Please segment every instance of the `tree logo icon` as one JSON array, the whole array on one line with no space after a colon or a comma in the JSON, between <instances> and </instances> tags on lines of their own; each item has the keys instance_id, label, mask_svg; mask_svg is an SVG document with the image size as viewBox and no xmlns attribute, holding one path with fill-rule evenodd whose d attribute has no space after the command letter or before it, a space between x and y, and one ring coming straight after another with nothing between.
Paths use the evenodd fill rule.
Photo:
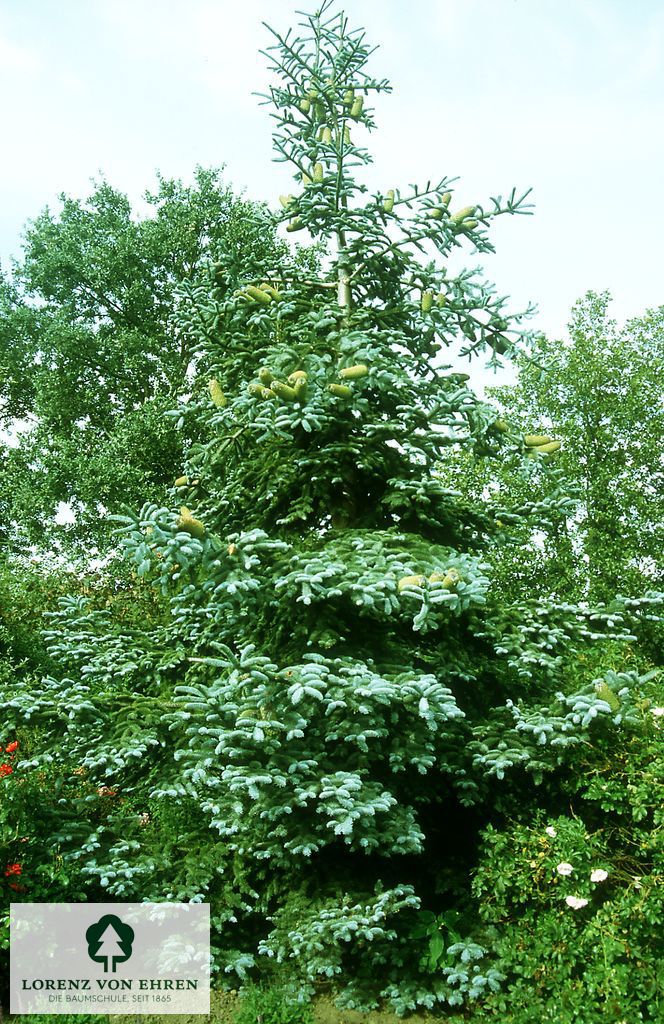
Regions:
<instances>
[{"instance_id":1,"label":"tree logo icon","mask_svg":"<svg viewBox=\"0 0 664 1024\"><path fill-rule=\"evenodd\" d=\"M99 921L89 927L86 932L86 938L88 946L88 955L92 961L104 964L104 972L115 972L117 964L127 961L131 957L134 932L132 928L115 915L107 914L101 917Z\"/></svg>"}]
</instances>

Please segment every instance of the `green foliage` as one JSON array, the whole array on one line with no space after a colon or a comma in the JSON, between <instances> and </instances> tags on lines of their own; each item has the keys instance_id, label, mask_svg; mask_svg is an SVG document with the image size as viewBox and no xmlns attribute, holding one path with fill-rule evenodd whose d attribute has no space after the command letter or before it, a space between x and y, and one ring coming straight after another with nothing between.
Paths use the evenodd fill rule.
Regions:
<instances>
[{"instance_id":1,"label":"green foliage","mask_svg":"<svg viewBox=\"0 0 664 1024\"><path fill-rule=\"evenodd\" d=\"M617 592L632 596L661 584L662 525L664 521L662 443L664 424L661 395L664 378L664 311L660 308L630 320L620 329L608 314L610 295L589 293L573 307L568 343L539 338L530 358L521 359L518 383L513 387L496 389L509 421L527 430L548 429L564 442L556 460L576 492L580 503L576 515L560 522L556 537L550 538L547 559L550 574L557 577L560 592L572 597L587 596L592 600L610 600Z\"/></svg>"},{"instance_id":2,"label":"green foliage","mask_svg":"<svg viewBox=\"0 0 664 1024\"><path fill-rule=\"evenodd\" d=\"M18 725L13 716L4 721L0 733L0 944L0 973L7 975L8 915L10 902L52 902L103 899L103 891L96 889L81 872L77 858L64 855L71 844L80 833L80 818L102 822L113 801L113 790L90 782L81 766L65 757L60 759L47 758L38 771L25 770L31 754L42 749L43 737L29 713ZM49 654L42 630L63 594L77 590L91 604L107 611L111 607L116 620L126 629L137 623L160 618L159 595L131 581L124 567L116 565L112 583L99 575L79 577L54 565L39 565L18 558L0 565L1 620L0 629L0 677L3 692L10 701L20 692L27 695L37 690L39 676L62 664Z\"/></svg>"},{"instance_id":3,"label":"green foliage","mask_svg":"<svg viewBox=\"0 0 664 1024\"><path fill-rule=\"evenodd\" d=\"M138 218L124 195L102 180L84 202L63 195L58 213L45 209L27 228L22 259L15 265L13 281L0 283L0 389L3 423L11 429L16 419L25 421L16 446L5 448L1 470L5 522L19 520L24 535L40 543L59 501L72 501L78 517L76 527L58 531L58 537L84 549L107 540L108 530L99 514L164 494L183 462L187 440L163 414L178 394L196 387L194 336L172 320L180 280L199 281L221 246L235 263L243 252L277 252L270 222L261 206L237 199L221 182L218 171L197 169L193 186L159 177L157 190L144 196L150 212Z\"/></svg>"},{"instance_id":4,"label":"green foliage","mask_svg":"<svg viewBox=\"0 0 664 1024\"><path fill-rule=\"evenodd\" d=\"M525 211L516 193L469 208L445 177L437 184L369 195L352 170L370 159L361 141L374 125L369 100L389 86L365 71L370 52L363 37L325 4L297 37L278 35L268 57L281 82L271 90L277 154L294 164L299 188L269 223L305 230L321 244L312 254L250 250L239 264L232 252L179 290L174 324L191 342L201 385L168 413L173 426L191 440L181 478L164 500L113 516L136 587L65 597L49 619L48 652L56 666L39 682L0 683L3 730L21 737L21 758L4 782L10 814L19 814L23 792L41 787L47 831L40 838L44 863L55 848L78 885L117 900L207 900L212 906L214 971L246 980L277 974L300 1001L327 983L345 1007L367 1009L387 999L400 1015L419 1006L493 1001L510 965L501 945L513 924L510 913L477 921L469 885L482 833L487 844L511 811L549 801L559 810L584 751L610 747L639 724L648 672L627 663L634 621L657 616L661 595L622 599L595 607L540 593L507 595L492 565L508 523L518 528L552 522L569 501L562 488L501 507L461 491L443 458L449 450L514 452L524 444L496 426L499 414L437 357L448 347L496 356L512 352L525 334L520 319L474 271L447 272L446 259L459 247L491 252L489 232L495 217ZM474 885L481 908L490 866L481 864ZM67 798L50 804L49 790L57 785ZM578 669L590 649L593 663Z\"/></svg>"},{"instance_id":5,"label":"green foliage","mask_svg":"<svg viewBox=\"0 0 664 1024\"><path fill-rule=\"evenodd\" d=\"M255 985L247 985L242 988L242 997L241 1006L234 1018L234 1024L254 1024L259 1021L263 1024L313 1024L313 1017L311 1009L307 1006L295 1001L286 989L273 986L268 987Z\"/></svg>"},{"instance_id":6,"label":"green foliage","mask_svg":"<svg viewBox=\"0 0 664 1024\"><path fill-rule=\"evenodd\" d=\"M648 680L639 687L637 716L617 735L603 735L587 747L561 785L570 802L567 812L546 814L541 808L499 830L491 825L485 830L479 864L472 883L482 919L492 931L491 952L507 980L502 992L487 999L476 1020L497 1020L509 1024L566 1019L618 1022L626 1020L660 1021L663 1007L661 963L664 910L661 885L664 877L664 768L660 722L664 691L660 678Z\"/></svg>"},{"instance_id":7,"label":"green foliage","mask_svg":"<svg viewBox=\"0 0 664 1024\"><path fill-rule=\"evenodd\" d=\"M460 933L456 930L460 925L461 913L456 910L450 910L435 916L431 911L422 911L418 914L417 923L411 932L411 938L428 938L428 948L421 965L433 970L445 961L445 956L448 946L460 941L461 937Z\"/></svg>"},{"instance_id":8,"label":"green foliage","mask_svg":"<svg viewBox=\"0 0 664 1024\"><path fill-rule=\"evenodd\" d=\"M100 1015L77 1014L73 1015L63 1014L58 1014L58 1024L108 1024L109 1017ZM54 1014L38 1015L25 1015L23 1014L18 1017L9 1017L10 1021L19 1021L23 1024L52 1024Z\"/></svg>"},{"instance_id":9,"label":"green foliage","mask_svg":"<svg viewBox=\"0 0 664 1024\"><path fill-rule=\"evenodd\" d=\"M40 565L40 559L0 559L0 649L15 668L23 674L47 671L50 666L42 631L46 624L45 613L56 610L59 599L80 587L80 577L59 567L53 562Z\"/></svg>"},{"instance_id":10,"label":"green foliage","mask_svg":"<svg viewBox=\"0 0 664 1024\"><path fill-rule=\"evenodd\" d=\"M525 413L521 417L511 416L509 420L496 419L474 445L459 449L448 449L442 456L438 471L442 478L452 480L476 514L482 509L485 517L498 528L490 554L493 586L504 594L506 603L515 600L519 603L548 595L560 601L575 600L585 589L581 583L587 570L579 557L569 529L579 510L580 492L577 480L569 474L559 451L548 457L527 458L523 435L533 428Z\"/></svg>"}]
</instances>

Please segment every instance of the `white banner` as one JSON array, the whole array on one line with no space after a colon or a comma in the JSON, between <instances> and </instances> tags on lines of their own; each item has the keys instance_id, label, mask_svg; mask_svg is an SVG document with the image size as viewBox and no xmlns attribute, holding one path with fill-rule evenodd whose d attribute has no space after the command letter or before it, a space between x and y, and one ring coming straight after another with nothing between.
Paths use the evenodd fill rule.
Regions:
<instances>
[{"instance_id":1,"label":"white banner","mask_svg":"<svg viewBox=\"0 0 664 1024\"><path fill-rule=\"evenodd\" d=\"M15 1014L210 1014L210 929L208 904L134 903L72 904L11 904L10 929L10 1013Z\"/></svg>"}]
</instances>

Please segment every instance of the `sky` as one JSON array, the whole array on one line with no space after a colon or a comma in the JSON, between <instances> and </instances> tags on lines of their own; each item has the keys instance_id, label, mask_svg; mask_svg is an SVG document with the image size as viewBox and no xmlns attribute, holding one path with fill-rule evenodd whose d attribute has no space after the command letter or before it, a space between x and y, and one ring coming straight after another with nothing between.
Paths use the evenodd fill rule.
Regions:
<instances>
[{"instance_id":1,"label":"sky","mask_svg":"<svg viewBox=\"0 0 664 1024\"><path fill-rule=\"evenodd\" d=\"M395 91L375 104L378 129L368 141L376 161L365 179L378 190L457 175L455 202L462 206L532 186L534 217L501 218L491 231L497 255L473 259L519 309L534 301L539 311L531 326L562 338L573 302L590 289L612 291L614 316L622 320L664 303L660 248L664 234L664 4L655 0L349 0L344 5L352 27L365 26L369 40L380 45L371 62L375 76L390 78ZM267 85L266 61L258 52L271 41L262 21L285 31L306 0L83 0L0 0L0 90L4 99L0 169L0 264L19 252L22 227L45 206L56 207L59 192L84 197L101 175L136 201L155 183L155 171L189 180L196 165L225 167L225 181L249 197L275 203L278 194L294 190L288 169L272 161L270 117L253 92Z\"/></svg>"}]
</instances>

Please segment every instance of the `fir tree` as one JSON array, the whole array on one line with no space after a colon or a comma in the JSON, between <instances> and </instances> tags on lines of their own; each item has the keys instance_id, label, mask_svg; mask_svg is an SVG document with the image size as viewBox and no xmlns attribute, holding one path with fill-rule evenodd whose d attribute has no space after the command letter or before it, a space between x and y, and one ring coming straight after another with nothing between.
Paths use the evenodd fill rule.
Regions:
<instances>
[{"instance_id":1,"label":"fir tree","mask_svg":"<svg viewBox=\"0 0 664 1024\"><path fill-rule=\"evenodd\" d=\"M206 440L192 448L172 494L181 511L149 505L122 520L123 545L139 576L169 599L169 614L129 630L85 599L65 601L49 636L62 673L35 691L8 694L2 702L7 728L29 728L32 747L25 774L57 765L69 800L46 807L54 844L90 881L90 893L107 892L113 898L211 900L216 970L241 976L270 964L310 994L318 981L333 981L347 1006L368 1006L385 997L399 1010L477 995L500 984L500 971L484 959L481 927L467 910L476 836L504 802L553 772L593 728L612 728L631 713L636 677L620 673L575 689L565 674L565 652L624 633L625 604L597 610L534 600L507 608L491 594L491 555L510 521L544 522L564 494L508 511L468 501L436 467L449 446L523 446L440 356L458 341L465 353L508 354L523 333L521 320L474 270L448 273L444 262L458 246L490 252L489 230L496 216L526 212L525 196L469 203L448 180L371 195L354 174L371 159L363 143L374 125L370 98L390 87L367 71L370 47L328 3L304 21L301 34L274 35L268 56L279 82L270 91L277 155L296 169L296 186L276 216L290 234L303 229L319 244L320 261L248 259L242 272L222 261L211 268L209 288L183 289L177 316L194 338L210 384L172 413L197 424ZM427 954L426 912L451 914L447 968Z\"/></svg>"}]
</instances>

